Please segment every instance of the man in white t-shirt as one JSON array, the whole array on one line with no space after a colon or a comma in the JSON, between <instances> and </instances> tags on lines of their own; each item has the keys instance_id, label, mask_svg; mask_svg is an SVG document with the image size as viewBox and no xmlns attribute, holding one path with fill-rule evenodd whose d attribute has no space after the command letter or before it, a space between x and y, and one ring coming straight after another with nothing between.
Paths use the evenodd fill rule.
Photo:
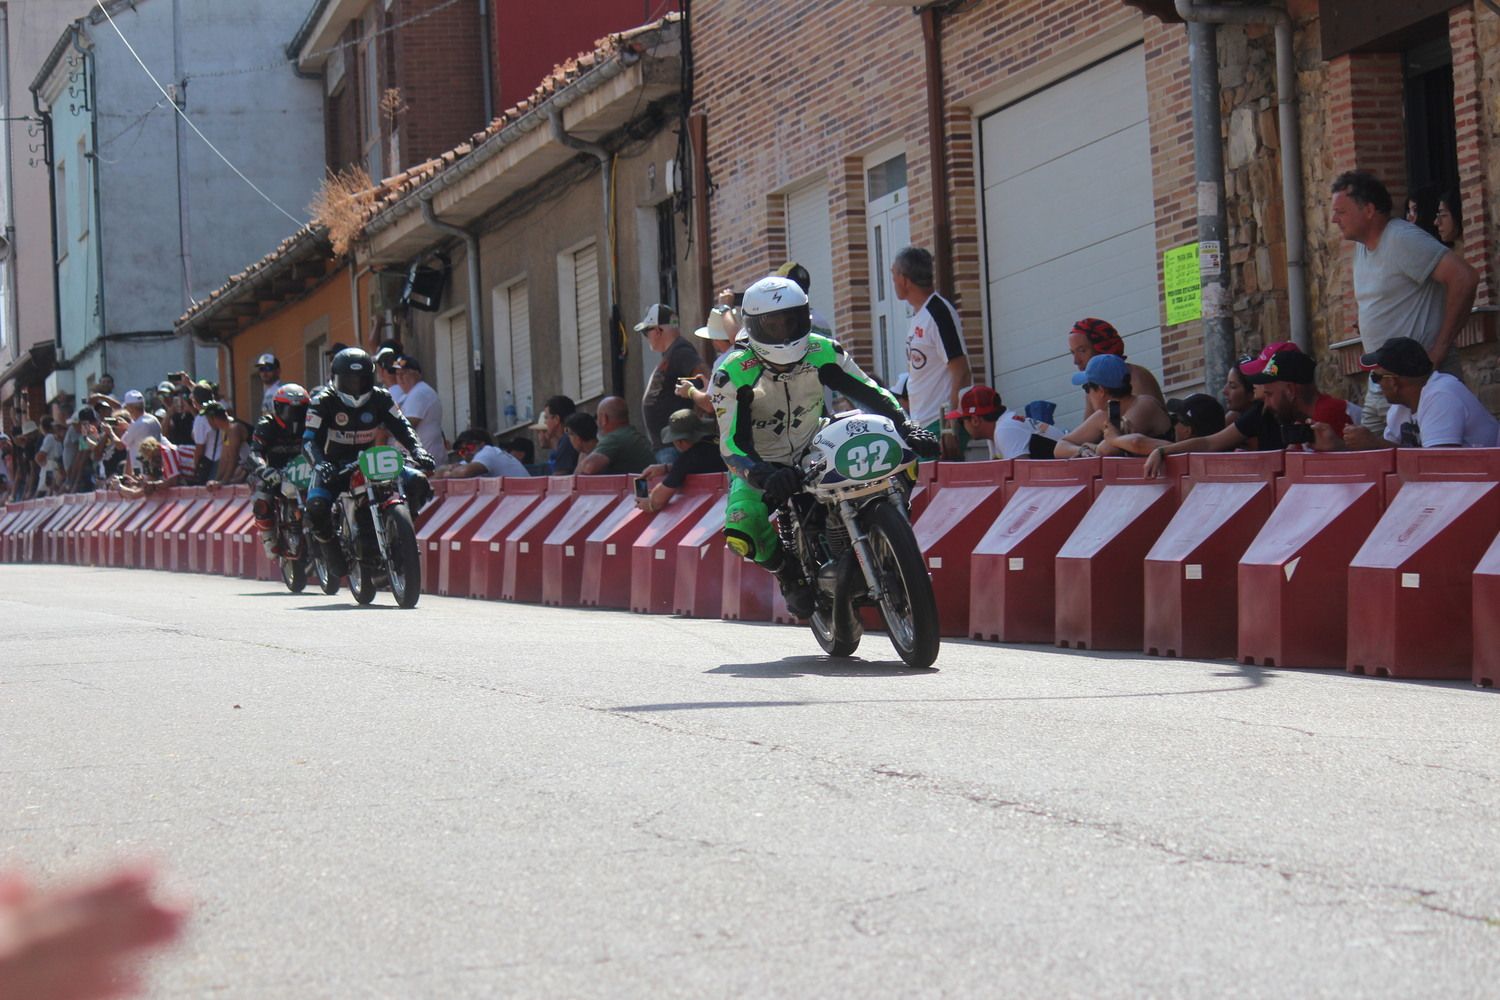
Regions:
<instances>
[{"instance_id":1,"label":"man in white t-shirt","mask_svg":"<svg viewBox=\"0 0 1500 1000\"><path fill-rule=\"evenodd\" d=\"M907 339L908 399L912 422L931 431L956 438L951 442L945 442L945 452L957 451L956 432L941 425L945 413L960 409L959 397L962 389L973 381L956 310L951 303L935 292L932 254L923 248L907 247L898 253L890 269L895 294L916 310Z\"/></svg>"},{"instance_id":2,"label":"man in white t-shirt","mask_svg":"<svg viewBox=\"0 0 1500 1000\"><path fill-rule=\"evenodd\" d=\"M1390 217L1393 202L1384 184L1366 171L1350 171L1340 175L1332 184L1331 218L1345 240L1355 243L1353 283L1358 312L1358 330L1366 353L1377 351L1390 338L1407 337L1420 342L1436 368L1460 375L1453 341L1471 313L1479 276L1461 256L1412 223ZM1386 422L1387 399L1378 383L1371 383L1363 407L1363 426L1378 434Z\"/></svg>"},{"instance_id":3,"label":"man in white t-shirt","mask_svg":"<svg viewBox=\"0 0 1500 1000\"><path fill-rule=\"evenodd\" d=\"M271 412L275 395L283 385L280 375L280 362L272 353L263 353L257 360L256 365L258 376L262 386L263 394L259 414L265 414Z\"/></svg>"},{"instance_id":4,"label":"man in white t-shirt","mask_svg":"<svg viewBox=\"0 0 1500 1000\"><path fill-rule=\"evenodd\" d=\"M979 444L985 448L988 459L1006 459L1028 457L1031 435L1031 430L1027 424L1001 417L1007 412L997 392L989 386L975 384L961 394L958 408L945 414L947 420L961 420L973 446Z\"/></svg>"},{"instance_id":5,"label":"man in white t-shirt","mask_svg":"<svg viewBox=\"0 0 1500 1000\"><path fill-rule=\"evenodd\" d=\"M149 438L161 439L162 435L160 423L153 415L146 413L143 394L138 390L129 390L123 397L122 404L132 420L121 439L126 448L131 468L136 471L140 470L139 453L140 443Z\"/></svg>"},{"instance_id":6,"label":"man in white t-shirt","mask_svg":"<svg viewBox=\"0 0 1500 1000\"><path fill-rule=\"evenodd\" d=\"M1373 384L1380 385L1389 404L1383 441L1361 428L1346 428L1345 441L1352 447L1382 447L1388 443L1401 447L1493 447L1500 443L1500 424L1457 377L1435 370L1427 348L1414 338L1398 337L1386 341L1379 349L1360 357L1361 368L1369 372Z\"/></svg>"},{"instance_id":7,"label":"man in white t-shirt","mask_svg":"<svg viewBox=\"0 0 1500 1000\"><path fill-rule=\"evenodd\" d=\"M448 450L443 436L441 403L435 390L423 380L420 362L412 356L404 355L395 362L397 374L403 395L398 405L415 431L424 448L440 464L444 463Z\"/></svg>"}]
</instances>

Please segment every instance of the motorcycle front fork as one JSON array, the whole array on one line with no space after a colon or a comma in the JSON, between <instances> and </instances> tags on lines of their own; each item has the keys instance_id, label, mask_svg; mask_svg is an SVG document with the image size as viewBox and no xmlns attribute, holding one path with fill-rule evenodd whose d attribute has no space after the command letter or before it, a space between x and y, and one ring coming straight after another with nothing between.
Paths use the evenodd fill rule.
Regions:
<instances>
[{"instance_id":1,"label":"motorcycle front fork","mask_svg":"<svg viewBox=\"0 0 1500 1000\"><path fill-rule=\"evenodd\" d=\"M874 555L867 536L862 530L858 522L856 509L852 501L840 501L839 511L861 570L865 579L869 600L878 601L883 597L883 591L876 568Z\"/></svg>"}]
</instances>

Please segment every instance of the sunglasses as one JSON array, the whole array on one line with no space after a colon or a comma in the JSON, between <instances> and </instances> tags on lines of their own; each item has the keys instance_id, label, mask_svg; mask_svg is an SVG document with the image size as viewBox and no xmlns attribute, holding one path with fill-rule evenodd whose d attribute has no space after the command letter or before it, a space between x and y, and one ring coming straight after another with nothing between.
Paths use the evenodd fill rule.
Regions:
<instances>
[{"instance_id":1,"label":"sunglasses","mask_svg":"<svg viewBox=\"0 0 1500 1000\"><path fill-rule=\"evenodd\" d=\"M1100 388L1100 386L1094 383L1087 382L1081 385L1082 390L1086 393Z\"/></svg>"},{"instance_id":2,"label":"sunglasses","mask_svg":"<svg viewBox=\"0 0 1500 1000\"><path fill-rule=\"evenodd\" d=\"M1370 381L1377 386L1382 384L1383 380L1400 377L1390 373L1383 373L1372 371L1369 374Z\"/></svg>"}]
</instances>

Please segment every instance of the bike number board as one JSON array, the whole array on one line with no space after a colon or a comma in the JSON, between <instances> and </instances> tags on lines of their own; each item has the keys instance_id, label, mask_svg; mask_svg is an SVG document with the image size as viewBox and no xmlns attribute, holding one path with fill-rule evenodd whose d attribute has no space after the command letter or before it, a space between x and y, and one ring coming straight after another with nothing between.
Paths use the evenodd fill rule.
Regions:
<instances>
[{"instance_id":1,"label":"bike number board","mask_svg":"<svg viewBox=\"0 0 1500 1000\"><path fill-rule=\"evenodd\" d=\"M852 437L840 445L834 456L834 464L839 473L850 479L864 480L889 475L902 463L902 449L899 443L888 435L868 433Z\"/></svg>"},{"instance_id":2,"label":"bike number board","mask_svg":"<svg viewBox=\"0 0 1500 1000\"><path fill-rule=\"evenodd\" d=\"M283 479L293 485L297 490L305 492L310 486L313 475L312 465L303 457L297 457L285 465L281 470Z\"/></svg>"},{"instance_id":3,"label":"bike number board","mask_svg":"<svg viewBox=\"0 0 1500 1000\"><path fill-rule=\"evenodd\" d=\"M368 481L385 481L397 478L404 470L404 457L395 447L377 446L366 449L358 457L358 467Z\"/></svg>"}]
</instances>

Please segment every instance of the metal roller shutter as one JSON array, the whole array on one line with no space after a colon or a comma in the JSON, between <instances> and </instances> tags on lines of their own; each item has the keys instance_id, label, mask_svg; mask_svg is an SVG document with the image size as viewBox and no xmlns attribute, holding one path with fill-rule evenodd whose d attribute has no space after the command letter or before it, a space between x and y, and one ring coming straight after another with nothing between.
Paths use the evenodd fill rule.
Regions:
<instances>
[{"instance_id":1,"label":"metal roller shutter","mask_svg":"<svg viewBox=\"0 0 1500 1000\"><path fill-rule=\"evenodd\" d=\"M574 253L575 307L578 334L579 400L589 399L602 394L604 387L604 333L600 311L597 246L590 246Z\"/></svg>"}]
</instances>

